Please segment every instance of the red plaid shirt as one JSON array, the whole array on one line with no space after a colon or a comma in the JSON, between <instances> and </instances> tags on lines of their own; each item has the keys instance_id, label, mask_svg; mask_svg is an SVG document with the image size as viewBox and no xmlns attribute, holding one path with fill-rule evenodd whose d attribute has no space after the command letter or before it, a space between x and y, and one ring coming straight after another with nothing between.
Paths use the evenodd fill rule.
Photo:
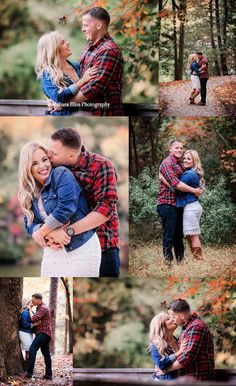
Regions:
<instances>
[{"instance_id":1,"label":"red plaid shirt","mask_svg":"<svg viewBox=\"0 0 236 386\"><path fill-rule=\"evenodd\" d=\"M50 312L47 306L43 303L36 307L36 312L32 317L31 319L33 323L38 321L41 320L41 324L37 326L34 326L34 332L36 335L41 332L42 332L50 336L51 338L51 325Z\"/></svg>"},{"instance_id":2,"label":"red plaid shirt","mask_svg":"<svg viewBox=\"0 0 236 386\"><path fill-rule=\"evenodd\" d=\"M93 115L106 115L110 116L115 115L122 115L122 97L121 99L123 76L123 59L122 54L118 46L107 32L96 44L89 44L84 50L80 59L81 64L80 69L82 77L87 69L93 66L98 67L99 71L96 78L84 84L80 89L84 96L88 99L85 103L91 103L94 105L88 110L92 111ZM98 105L106 102L110 107L106 109Z\"/></svg>"},{"instance_id":3,"label":"red plaid shirt","mask_svg":"<svg viewBox=\"0 0 236 386\"><path fill-rule=\"evenodd\" d=\"M175 191L175 187L180 181L179 179L183 173L183 168L181 163L182 161L177 159L172 155L170 155L164 159L161 164L159 169L160 173L164 176L167 181L171 186L171 188L167 187L161 180L160 183L159 190L157 198L157 204L159 205L163 204L176 205Z\"/></svg>"},{"instance_id":4,"label":"red plaid shirt","mask_svg":"<svg viewBox=\"0 0 236 386\"><path fill-rule=\"evenodd\" d=\"M100 242L102 250L106 250L112 247L119 247L119 223L116 204L118 200L117 191L117 178L115 170L111 162L105 158L97 154L85 150L84 146L82 146L81 154L79 158L78 163L72 171L83 190L88 203L89 209L99 213L109 218L110 219L96 229Z\"/></svg>"},{"instance_id":5,"label":"red plaid shirt","mask_svg":"<svg viewBox=\"0 0 236 386\"><path fill-rule=\"evenodd\" d=\"M212 335L210 331L202 319L195 313L193 313L190 319L186 323L183 328L183 330L179 338L178 342L179 346L183 340L187 341L183 353L177 356L177 360L180 364L184 366L181 370L181 375L187 375L192 376L201 381L208 380L214 380L215 377L214 350Z\"/></svg>"}]
</instances>

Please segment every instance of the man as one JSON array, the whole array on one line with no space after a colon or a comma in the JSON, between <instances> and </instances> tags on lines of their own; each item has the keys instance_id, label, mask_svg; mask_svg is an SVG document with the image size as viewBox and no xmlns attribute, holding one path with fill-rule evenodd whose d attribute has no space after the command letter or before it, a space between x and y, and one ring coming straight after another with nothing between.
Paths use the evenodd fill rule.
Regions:
<instances>
[{"instance_id":1,"label":"man","mask_svg":"<svg viewBox=\"0 0 236 386\"><path fill-rule=\"evenodd\" d=\"M203 320L195 313L191 313L189 304L184 299L178 299L171 302L168 307L169 313L177 325L182 327L182 332L178 340L178 346L180 347L182 341L183 348L175 357L174 353L171 357L173 363L167 370L167 372L179 369L181 369L181 375L186 375L191 376L201 381L210 381L215 379L214 348L212 334Z\"/></svg>"},{"instance_id":2,"label":"man","mask_svg":"<svg viewBox=\"0 0 236 386\"><path fill-rule=\"evenodd\" d=\"M34 326L34 330L35 338L32 343L30 347L28 363L27 367L27 371L25 374L25 378L31 378L34 372L34 368L37 352L40 348L44 358L46 369L43 379L47 380L51 380L52 378L51 357L49 348L49 344L51 339L51 326L50 313L48 307L43 303L43 299L41 293L36 293L32 295L32 300L29 306L29 310L32 323L40 322L40 324ZM36 306L36 313L33 314L32 307Z\"/></svg>"},{"instance_id":3,"label":"man","mask_svg":"<svg viewBox=\"0 0 236 386\"><path fill-rule=\"evenodd\" d=\"M120 264L119 253L119 223L116 204L118 199L117 192L117 178L115 170L111 162L105 158L97 154L87 151L81 143L81 138L77 131L73 129L68 128L58 130L52 134L49 144L49 158L54 166L63 165L70 168L83 190L89 206L90 212L87 216L75 223L70 225L66 228L66 233L71 237L76 234L80 234L95 227L100 241L102 252L102 258L100 272L100 277L118 277Z\"/></svg>"},{"instance_id":4,"label":"man","mask_svg":"<svg viewBox=\"0 0 236 386\"><path fill-rule=\"evenodd\" d=\"M201 70L199 73L200 82L201 86L201 101L197 104L204 107L206 104L206 97L207 89L206 91L207 82L209 77L208 66L208 60L203 54L201 51L198 51L197 54L199 61L198 63Z\"/></svg>"},{"instance_id":5,"label":"man","mask_svg":"<svg viewBox=\"0 0 236 386\"><path fill-rule=\"evenodd\" d=\"M120 49L111 37L108 31L110 20L109 14L103 7L94 7L83 13L82 26L82 30L88 42L88 46L84 50L80 59L81 65L81 76L83 76L84 72L91 67L99 68L97 77L84 84L80 89L79 93L71 100L90 110L93 115L106 115L110 116L115 115L122 115L122 102L121 98L123 75L123 58Z\"/></svg>"},{"instance_id":6,"label":"man","mask_svg":"<svg viewBox=\"0 0 236 386\"><path fill-rule=\"evenodd\" d=\"M183 145L179 139L172 139L169 144L169 156L163 160L160 166L159 171L169 185L169 187L160 180L160 185L157 200L157 212L161 219L163 228L163 253L166 265L170 265L173 260L172 247L174 247L175 256L178 263L182 261L184 257L183 232L183 208L176 208L175 189L184 192L189 192L199 196L203 191L199 188L193 188L180 181L180 178L183 172L181 160L183 153Z\"/></svg>"}]
</instances>

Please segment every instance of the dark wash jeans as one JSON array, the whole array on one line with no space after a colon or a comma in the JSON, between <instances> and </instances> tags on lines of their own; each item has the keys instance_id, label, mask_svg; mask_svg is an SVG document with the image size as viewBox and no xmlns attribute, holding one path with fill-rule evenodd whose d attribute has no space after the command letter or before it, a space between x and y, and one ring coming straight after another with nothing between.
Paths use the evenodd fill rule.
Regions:
<instances>
[{"instance_id":1,"label":"dark wash jeans","mask_svg":"<svg viewBox=\"0 0 236 386\"><path fill-rule=\"evenodd\" d=\"M51 361L51 357L49 348L49 344L51 339L48 335L42 332L39 332L35 337L30 347L29 353L29 357L27 369L27 372L32 375L34 371L34 367L37 353L40 347L43 357L44 355L44 360L46 368L45 375L50 376L52 375Z\"/></svg>"},{"instance_id":2,"label":"dark wash jeans","mask_svg":"<svg viewBox=\"0 0 236 386\"><path fill-rule=\"evenodd\" d=\"M207 91L206 87L208 79L209 78L200 78L201 90L201 101L202 103L206 103L206 97Z\"/></svg>"},{"instance_id":3,"label":"dark wash jeans","mask_svg":"<svg viewBox=\"0 0 236 386\"><path fill-rule=\"evenodd\" d=\"M120 263L119 250L117 247L113 247L106 250L102 252L101 264L100 268L100 272L99 276L102 277L119 277L120 271Z\"/></svg>"},{"instance_id":4,"label":"dark wash jeans","mask_svg":"<svg viewBox=\"0 0 236 386\"><path fill-rule=\"evenodd\" d=\"M175 256L177 261L181 261L184 257L183 231L183 208L176 208L175 206L166 204L162 204L157 206L157 213L161 218L163 229L163 250L164 258L169 261L173 261L172 247L174 247Z\"/></svg>"}]
</instances>

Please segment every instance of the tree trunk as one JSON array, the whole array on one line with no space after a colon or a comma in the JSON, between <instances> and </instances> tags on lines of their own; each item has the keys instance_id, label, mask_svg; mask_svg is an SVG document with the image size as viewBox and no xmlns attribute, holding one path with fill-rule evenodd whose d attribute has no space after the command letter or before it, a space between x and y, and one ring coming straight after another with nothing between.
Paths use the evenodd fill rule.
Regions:
<instances>
[{"instance_id":1,"label":"tree trunk","mask_svg":"<svg viewBox=\"0 0 236 386\"><path fill-rule=\"evenodd\" d=\"M69 285L68 278L61 278L62 281L65 289L66 295L67 304L68 308L68 312L69 330L69 348L68 353L73 353L73 323L71 306L70 299L70 290Z\"/></svg>"},{"instance_id":2,"label":"tree trunk","mask_svg":"<svg viewBox=\"0 0 236 386\"><path fill-rule=\"evenodd\" d=\"M58 282L58 278L51 278L50 281L50 293L49 306L51 317L51 324L52 332L50 344L50 349L53 355L55 352L55 338L56 320L57 302Z\"/></svg>"},{"instance_id":3,"label":"tree trunk","mask_svg":"<svg viewBox=\"0 0 236 386\"><path fill-rule=\"evenodd\" d=\"M226 62L226 54L223 48L221 34L220 16L219 1L220 0L215 0L215 7L216 7L215 11L216 19L217 37L218 45L220 53L221 70L222 70L223 75L228 75L228 72ZM227 16L227 10L226 12L226 18Z\"/></svg>"},{"instance_id":4,"label":"tree trunk","mask_svg":"<svg viewBox=\"0 0 236 386\"><path fill-rule=\"evenodd\" d=\"M129 117L129 131L130 135L129 142L130 150L129 152L131 156L130 163L130 167L129 174L137 177L139 173L139 164L137 151L136 140L135 131L133 125L132 119L133 118ZM134 152L134 157L132 157L132 155ZM133 147L133 152L132 149L132 145ZM133 158L133 163L132 161ZM134 168L133 166L134 164Z\"/></svg>"},{"instance_id":5,"label":"tree trunk","mask_svg":"<svg viewBox=\"0 0 236 386\"><path fill-rule=\"evenodd\" d=\"M177 34L176 17L177 19L176 12L176 5L174 0L172 0L172 7L173 15L172 19L173 25L173 39L174 57L174 80L178 80L178 49L177 38Z\"/></svg>"},{"instance_id":6,"label":"tree trunk","mask_svg":"<svg viewBox=\"0 0 236 386\"><path fill-rule=\"evenodd\" d=\"M180 0L179 13L180 26L179 39L179 50L178 69L178 80L182 80L183 76L183 72L184 52L184 45L185 31L186 11L186 0Z\"/></svg>"},{"instance_id":7,"label":"tree trunk","mask_svg":"<svg viewBox=\"0 0 236 386\"><path fill-rule=\"evenodd\" d=\"M23 358L20 346L18 334L18 330L19 312L21 308L22 295L23 291L23 278L0 278L0 311L1 309L0 318L1 327L0 332L0 381L6 382L8 376L18 374L23 371Z\"/></svg>"},{"instance_id":8,"label":"tree trunk","mask_svg":"<svg viewBox=\"0 0 236 386\"><path fill-rule=\"evenodd\" d=\"M211 44L212 48L214 52L214 60L216 72L217 76L220 76L221 74L220 66L218 60L218 54L217 49L214 38L214 29L213 12L213 0L210 0L209 3L209 8L210 22L210 26Z\"/></svg>"},{"instance_id":9,"label":"tree trunk","mask_svg":"<svg viewBox=\"0 0 236 386\"><path fill-rule=\"evenodd\" d=\"M224 11L223 28L223 42L222 61L222 67L223 73L224 75L228 75L227 60L226 56L227 54L227 33L228 15L228 2L229 1L225 0L223 2Z\"/></svg>"}]
</instances>

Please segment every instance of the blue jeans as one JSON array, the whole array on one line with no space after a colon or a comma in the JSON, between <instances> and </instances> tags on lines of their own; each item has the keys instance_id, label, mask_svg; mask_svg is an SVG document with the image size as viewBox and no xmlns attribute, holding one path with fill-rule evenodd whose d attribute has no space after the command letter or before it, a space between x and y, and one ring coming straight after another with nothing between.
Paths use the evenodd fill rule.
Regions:
<instances>
[{"instance_id":1,"label":"blue jeans","mask_svg":"<svg viewBox=\"0 0 236 386\"><path fill-rule=\"evenodd\" d=\"M49 349L49 345L51 338L46 333L40 332L35 337L30 347L29 353L29 357L27 369L27 373L28 373L32 375L34 371L34 367L37 353L40 347L43 357L44 355L44 360L46 368L45 375L50 376L52 376L51 359L50 351Z\"/></svg>"},{"instance_id":2,"label":"blue jeans","mask_svg":"<svg viewBox=\"0 0 236 386\"><path fill-rule=\"evenodd\" d=\"M206 97L207 91L206 87L208 79L209 78L200 78L201 90L201 101L202 103L206 103Z\"/></svg>"},{"instance_id":3,"label":"blue jeans","mask_svg":"<svg viewBox=\"0 0 236 386\"><path fill-rule=\"evenodd\" d=\"M120 271L120 263L119 250L117 247L113 247L106 250L102 252L101 264L100 268L100 272L99 276L102 277L119 277Z\"/></svg>"},{"instance_id":4,"label":"blue jeans","mask_svg":"<svg viewBox=\"0 0 236 386\"><path fill-rule=\"evenodd\" d=\"M162 204L157 206L157 213L161 218L163 229L163 253L164 257L168 262L173 260L172 248L174 247L175 256L177 261L179 262L183 259L184 255L183 232L183 208L176 208L175 206L166 204Z\"/></svg>"}]
</instances>

